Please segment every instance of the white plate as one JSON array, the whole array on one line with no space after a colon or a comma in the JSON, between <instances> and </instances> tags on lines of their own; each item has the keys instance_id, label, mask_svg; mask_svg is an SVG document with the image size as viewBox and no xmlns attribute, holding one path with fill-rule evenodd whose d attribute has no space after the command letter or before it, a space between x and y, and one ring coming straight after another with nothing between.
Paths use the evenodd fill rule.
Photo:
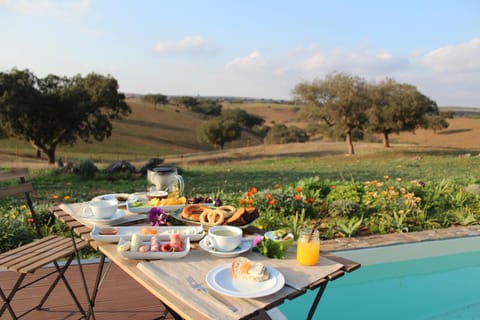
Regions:
<instances>
[{"instance_id":1,"label":"white plate","mask_svg":"<svg viewBox=\"0 0 480 320\"><path fill-rule=\"evenodd\" d=\"M231 263L227 263L214 268L207 273L206 278L207 284L215 291L221 294L234 297L243 298L257 298L262 297L276 293L284 287L285 281L284 276L279 271L274 268L266 266L270 276L269 280L258 282L260 281L252 281L236 279L233 279L231 275Z\"/></svg>"},{"instance_id":2,"label":"white plate","mask_svg":"<svg viewBox=\"0 0 480 320\"><path fill-rule=\"evenodd\" d=\"M110 218L106 219L97 218L94 216L85 216L82 218L88 221L100 225L108 225L116 222L121 219L125 217L126 214L124 210L117 210L115 214Z\"/></svg>"},{"instance_id":3,"label":"white plate","mask_svg":"<svg viewBox=\"0 0 480 320\"><path fill-rule=\"evenodd\" d=\"M252 246L252 242L249 240L242 240L239 246L233 250L228 252L223 252L215 250L207 246L204 239L199 242L199 244L200 248L209 253L215 256L224 258L228 258L237 256L243 253L248 251Z\"/></svg>"},{"instance_id":4,"label":"white plate","mask_svg":"<svg viewBox=\"0 0 480 320\"><path fill-rule=\"evenodd\" d=\"M117 199L117 196L125 197L129 199L126 201L119 201L118 206L124 206L129 202L133 202L138 200L138 197L134 195L126 193L114 193L112 194L106 194L97 196L92 199L92 200L96 201L97 200L106 200Z\"/></svg>"},{"instance_id":5,"label":"white plate","mask_svg":"<svg viewBox=\"0 0 480 320\"><path fill-rule=\"evenodd\" d=\"M185 236L184 240L184 244L185 250L178 252L138 252L122 251L118 251L120 255L128 259L145 260L173 259L179 259L185 257L189 253L190 249L190 238ZM125 241L129 241L129 239L121 238L119 241L119 245ZM150 242L142 242L142 246L147 244ZM162 244L166 242L161 242Z\"/></svg>"},{"instance_id":6,"label":"white plate","mask_svg":"<svg viewBox=\"0 0 480 320\"><path fill-rule=\"evenodd\" d=\"M202 239L205 233L202 227L182 226L163 226L159 227L145 226L139 226L117 227L114 228L118 230L116 235L103 235L99 234L101 227L97 226L94 226L90 234L92 238L97 241L104 242L118 242L122 238L130 238L134 234L139 234L142 240L149 240L153 236L152 234L144 235L141 233L142 229L155 229L158 233L154 235L157 236L162 240L169 240L170 234L175 233L180 233L185 236L189 237L191 241L198 241Z\"/></svg>"}]
</instances>

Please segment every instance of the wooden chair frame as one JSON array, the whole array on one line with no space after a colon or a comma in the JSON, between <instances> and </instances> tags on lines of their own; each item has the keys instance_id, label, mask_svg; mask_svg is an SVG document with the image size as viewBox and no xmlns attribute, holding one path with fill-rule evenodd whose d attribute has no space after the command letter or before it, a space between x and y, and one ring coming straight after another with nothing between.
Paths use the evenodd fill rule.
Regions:
<instances>
[{"instance_id":1,"label":"wooden chair frame","mask_svg":"<svg viewBox=\"0 0 480 320\"><path fill-rule=\"evenodd\" d=\"M85 317L86 313L66 278L64 274L75 257L80 265L79 250L87 246L89 244L83 240L74 237L72 232L71 237L58 236L58 235L43 236L40 224L37 218L30 195L33 190L32 184L24 180L28 173L28 169L21 168L8 171L0 172L0 181L11 180L15 178L19 178L19 183L15 185L2 188L0 188L0 199L17 195L24 193L26 203L29 208L38 239L32 242L0 254L0 268L19 273L17 280L7 296L0 285L0 298L3 303L0 309L0 318L7 310L13 319L19 319L34 310L41 310L47 299L61 279L62 280L83 317ZM55 278L38 304L32 308L19 315L13 309L11 303L17 292L28 287L33 284L50 276L56 274ZM40 277L33 279L29 283L24 283L27 274L33 274L38 269L53 263L54 270ZM82 268L79 268L86 289L87 286ZM65 262L61 264L57 261L65 258Z\"/></svg>"}]
</instances>

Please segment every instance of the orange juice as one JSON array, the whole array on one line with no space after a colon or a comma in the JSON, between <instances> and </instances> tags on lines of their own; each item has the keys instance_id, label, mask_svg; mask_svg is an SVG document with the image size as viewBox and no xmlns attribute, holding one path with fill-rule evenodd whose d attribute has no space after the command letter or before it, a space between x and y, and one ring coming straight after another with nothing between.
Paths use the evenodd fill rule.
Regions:
<instances>
[{"instance_id":1,"label":"orange juice","mask_svg":"<svg viewBox=\"0 0 480 320\"><path fill-rule=\"evenodd\" d=\"M300 233L299 237L297 241L297 260L300 264L309 266L317 264L319 259L320 251L320 243L318 229L311 235L311 229L302 229Z\"/></svg>"}]
</instances>

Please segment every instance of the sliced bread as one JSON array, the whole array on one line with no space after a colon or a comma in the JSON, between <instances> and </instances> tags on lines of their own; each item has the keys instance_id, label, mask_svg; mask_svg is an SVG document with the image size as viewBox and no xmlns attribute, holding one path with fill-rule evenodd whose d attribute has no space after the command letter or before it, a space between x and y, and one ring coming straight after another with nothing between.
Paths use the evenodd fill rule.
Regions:
<instances>
[{"instance_id":1,"label":"sliced bread","mask_svg":"<svg viewBox=\"0 0 480 320\"><path fill-rule=\"evenodd\" d=\"M247 258L243 257L239 257L232 260L231 273L233 278L237 279L253 281L259 281L257 282L268 280L270 276L267 268L261 263L252 261Z\"/></svg>"}]
</instances>

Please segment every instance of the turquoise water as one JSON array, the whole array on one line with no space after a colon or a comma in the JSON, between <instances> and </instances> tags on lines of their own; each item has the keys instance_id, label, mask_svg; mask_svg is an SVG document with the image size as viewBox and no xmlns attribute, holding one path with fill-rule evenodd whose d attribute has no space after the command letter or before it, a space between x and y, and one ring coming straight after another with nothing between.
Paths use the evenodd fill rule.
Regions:
<instances>
[{"instance_id":1,"label":"turquoise water","mask_svg":"<svg viewBox=\"0 0 480 320\"><path fill-rule=\"evenodd\" d=\"M471 252L396 262L367 265L354 272L329 283L315 314L314 319L335 319L404 320L423 319L427 320L474 319L480 319L480 251ZM287 302L279 307L285 316L289 319L305 319L308 312L305 306L309 306L314 298L316 291L311 291L297 299Z\"/></svg>"}]
</instances>

